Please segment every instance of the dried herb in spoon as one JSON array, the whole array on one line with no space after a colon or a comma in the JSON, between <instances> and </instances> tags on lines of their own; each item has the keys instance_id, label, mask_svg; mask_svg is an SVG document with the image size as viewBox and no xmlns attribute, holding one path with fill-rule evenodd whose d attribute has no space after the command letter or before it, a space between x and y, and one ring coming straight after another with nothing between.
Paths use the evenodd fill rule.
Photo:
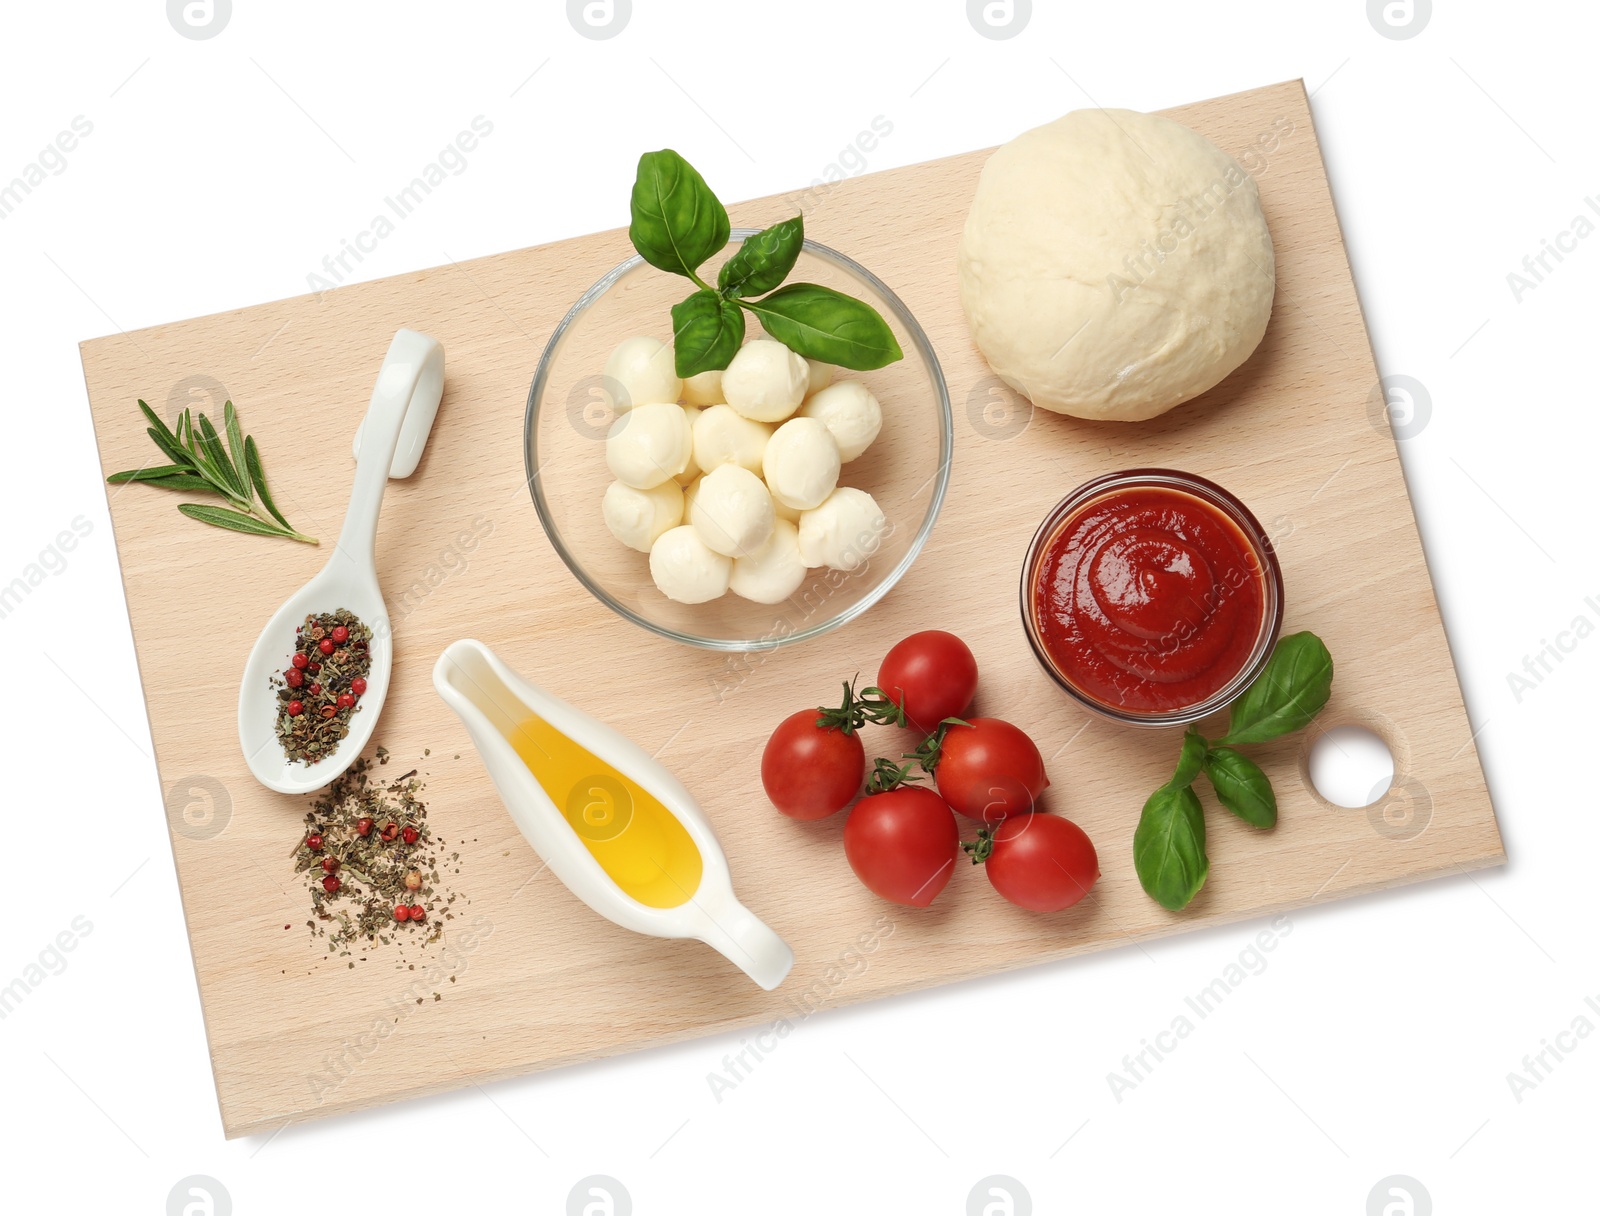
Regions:
<instances>
[{"instance_id":1,"label":"dried herb in spoon","mask_svg":"<svg viewBox=\"0 0 1600 1216\"><path fill-rule=\"evenodd\" d=\"M296 628L296 649L286 670L270 679L278 702L275 722L276 734L288 760L312 765L330 756L348 734L351 719L367 689L367 679L371 669L370 645L372 630L353 613L341 608L331 613L307 615L304 624Z\"/></svg>"}]
</instances>

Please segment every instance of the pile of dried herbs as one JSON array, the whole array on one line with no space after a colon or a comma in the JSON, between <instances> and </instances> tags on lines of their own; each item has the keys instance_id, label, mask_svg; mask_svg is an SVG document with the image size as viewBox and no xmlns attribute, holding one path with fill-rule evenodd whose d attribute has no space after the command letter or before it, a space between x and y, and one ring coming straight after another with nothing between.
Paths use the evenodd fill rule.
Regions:
<instances>
[{"instance_id":1,"label":"pile of dried herbs","mask_svg":"<svg viewBox=\"0 0 1600 1216\"><path fill-rule=\"evenodd\" d=\"M305 832L293 852L296 873L307 875L314 916L306 922L314 936L326 937L328 952L346 955L372 946L403 942L430 945L443 935L445 921L453 920L457 895L444 889L441 868L459 873L459 851L439 859L444 843L429 828L426 805L419 796L425 787L416 769L389 780L376 772L374 763L364 756L326 790L314 798L305 819ZM376 766L387 765L390 755L381 747L376 750Z\"/></svg>"},{"instance_id":2,"label":"pile of dried herbs","mask_svg":"<svg viewBox=\"0 0 1600 1216\"><path fill-rule=\"evenodd\" d=\"M296 628L296 647L289 666L271 680L279 704L275 730L288 760L312 765L331 755L349 732L349 723L367 689L367 677L371 670L370 643L373 631L353 613L342 608L330 613L308 615L303 625Z\"/></svg>"}]
</instances>

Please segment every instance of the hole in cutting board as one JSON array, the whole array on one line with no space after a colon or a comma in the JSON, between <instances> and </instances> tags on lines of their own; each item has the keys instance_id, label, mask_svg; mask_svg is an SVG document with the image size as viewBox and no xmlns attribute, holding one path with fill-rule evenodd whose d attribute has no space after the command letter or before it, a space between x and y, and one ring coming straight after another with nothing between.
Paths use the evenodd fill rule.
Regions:
<instances>
[{"instance_id":1,"label":"hole in cutting board","mask_svg":"<svg viewBox=\"0 0 1600 1216\"><path fill-rule=\"evenodd\" d=\"M1311 783L1318 793L1335 805L1348 808L1363 808L1378 802L1389 790L1394 780L1395 766L1393 754L1382 738L1364 726L1349 724L1332 728L1314 741L1307 761Z\"/></svg>"}]
</instances>

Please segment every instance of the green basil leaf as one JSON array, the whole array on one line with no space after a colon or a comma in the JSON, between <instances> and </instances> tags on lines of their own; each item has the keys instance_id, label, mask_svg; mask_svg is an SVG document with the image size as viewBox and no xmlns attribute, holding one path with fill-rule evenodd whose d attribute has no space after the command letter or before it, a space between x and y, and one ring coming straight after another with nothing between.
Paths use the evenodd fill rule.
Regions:
<instances>
[{"instance_id":1,"label":"green basil leaf","mask_svg":"<svg viewBox=\"0 0 1600 1216\"><path fill-rule=\"evenodd\" d=\"M1167 785L1156 791L1145 803L1133 840L1135 868L1142 886L1163 907L1175 911L1183 909L1204 884L1210 865L1205 853L1205 817L1198 797L1190 787Z\"/></svg>"},{"instance_id":2,"label":"green basil leaf","mask_svg":"<svg viewBox=\"0 0 1600 1216\"><path fill-rule=\"evenodd\" d=\"M718 277L718 288L725 294L734 298L767 293L779 287L793 269L804 242L803 216L797 216L746 238L735 255L723 265Z\"/></svg>"},{"instance_id":3,"label":"green basil leaf","mask_svg":"<svg viewBox=\"0 0 1600 1216\"><path fill-rule=\"evenodd\" d=\"M1220 801L1227 809L1250 825L1260 828L1271 828L1277 823L1277 806L1272 786L1262 769L1241 753L1229 747L1216 747L1205 755L1204 769Z\"/></svg>"},{"instance_id":4,"label":"green basil leaf","mask_svg":"<svg viewBox=\"0 0 1600 1216\"><path fill-rule=\"evenodd\" d=\"M767 333L804 357L855 370L874 370L903 358L903 352L885 320L870 304L820 285L795 282L757 301L741 300L741 304L755 313Z\"/></svg>"},{"instance_id":5,"label":"green basil leaf","mask_svg":"<svg viewBox=\"0 0 1600 1216\"><path fill-rule=\"evenodd\" d=\"M229 508L197 504L180 504L178 509L184 515L208 524L250 534L283 537L291 534L282 528Z\"/></svg>"},{"instance_id":6,"label":"green basil leaf","mask_svg":"<svg viewBox=\"0 0 1600 1216\"><path fill-rule=\"evenodd\" d=\"M1323 642L1314 633L1302 632L1280 639L1264 671L1233 704L1228 733L1218 744L1259 743L1298 730L1309 724L1329 699L1333 670L1332 658Z\"/></svg>"},{"instance_id":7,"label":"green basil leaf","mask_svg":"<svg viewBox=\"0 0 1600 1216\"><path fill-rule=\"evenodd\" d=\"M727 244L731 225L725 208L695 169L675 151L666 149L641 155L632 193L630 239L641 256L657 268L694 279L698 267Z\"/></svg>"},{"instance_id":8,"label":"green basil leaf","mask_svg":"<svg viewBox=\"0 0 1600 1216\"><path fill-rule=\"evenodd\" d=\"M709 288L693 294L672 308L675 372L682 379L705 371L725 369L739 349L744 337L745 323L741 309L714 289Z\"/></svg>"},{"instance_id":9,"label":"green basil leaf","mask_svg":"<svg viewBox=\"0 0 1600 1216\"><path fill-rule=\"evenodd\" d=\"M1180 787L1190 786L1201 771L1205 761L1207 749L1206 740L1192 729L1185 733L1179 759L1175 773L1169 785Z\"/></svg>"}]
</instances>

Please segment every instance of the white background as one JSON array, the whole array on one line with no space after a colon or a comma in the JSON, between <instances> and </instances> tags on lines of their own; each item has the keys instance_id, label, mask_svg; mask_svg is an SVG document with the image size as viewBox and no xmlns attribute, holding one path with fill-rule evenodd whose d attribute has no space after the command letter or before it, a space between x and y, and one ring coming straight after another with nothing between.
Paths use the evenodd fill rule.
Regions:
<instances>
[{"instance_id":1,"label":"white background","mask_svg":"<svg viewBox=\"0 0 1600 1216\"><path fill-rule=\"evenodd\" d=\"M94 930L0 1027L0 1141L6 1210L161 1213L176 1180L200 1172L223 1182L237 1211L561 1211L580 1176L620 1178L639 1212L961 1212L980 1177L1006 1173L1031 1192L1034 1210L1364 1213L1373 1184L1393 1173L1418 1179L1441 1214L1591 1210L1600 1035L1587 1039L1519 1102L1506 1077L1600 998L1593 940L1595 687L1600 641L1585 641L1520 701L1507 676L1581 614L1600 622L1594 543L1594 301L1600 240L1586 241L1518 303L1506 276L1600 194L1592 83L1600 12L1580 3L1443 2L1417 38L1380 37L1360 0L1047 4L1010 40L979 37L959 0L635 3L630 24L610 41L579 37L560 3L237 2L227 29L208 41L179 37L158 0L6 4L0 61L0 183L19 172L79 114L94 131L0 226L0 303L8 377L0 583L17 576L80 515L93 530L0 626L4 647L7 858L0 985L81 915ZM878 114L895 127L870 158L873 171L997 143L1067 110L1093 104L1154 109L1304 76L1381 367L1427 385L1433 415L1402 455L1511 861L1506 868L1297 913L1269 963L1135 1090L1115 1100L1105 1078L1231 962L1263 926L1250 923L812 1018L719 1104L706 1083L737 1035L227 1142L223 1140L76 347L80 339L303 293L310 273L477 114L495 133L358 271L373 278L622 224L636 154L675 145L731 200L805 186ZM195 663L211 661L197 620Z\"/></svg>"}]
</instances>

